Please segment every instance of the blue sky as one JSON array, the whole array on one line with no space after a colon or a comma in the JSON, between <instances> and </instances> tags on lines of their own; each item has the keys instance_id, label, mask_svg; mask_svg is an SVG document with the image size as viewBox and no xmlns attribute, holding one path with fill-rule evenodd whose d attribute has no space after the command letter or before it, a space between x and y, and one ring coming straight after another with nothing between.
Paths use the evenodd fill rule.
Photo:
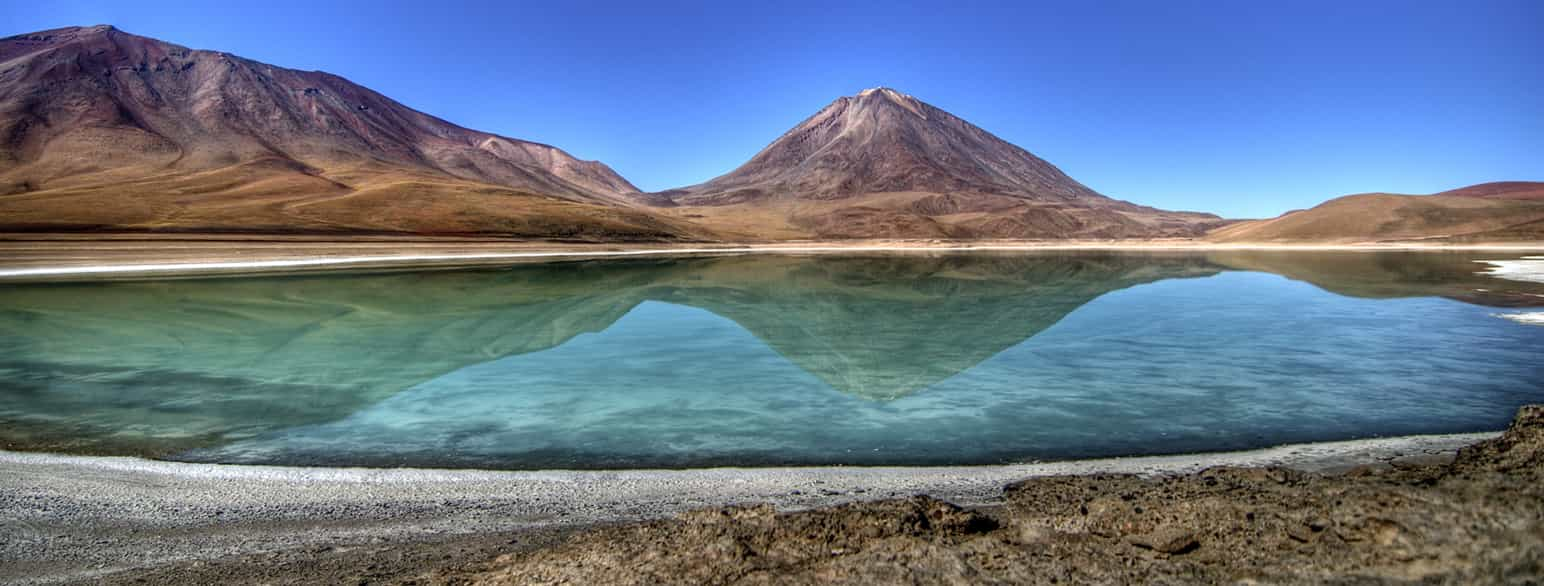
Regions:
<instances>
[{"instance_id":1,"label":"blue sky","mask_svg":"<svg viewBox=\"0 0 1544 586\"><path fill-rule=\"evenodd\" d=\"M219 49L281 66L335 72L422 110L468 127L554 144L584 158L603 160L647 191L697 183L732 169L793 125L839 96L882 85L908 92L1038 154L1102 193L1159 207L1213 211L1232 217L1265 217L1348 193L1375 191L1423 193L1492 180L1544 180L1544 1L1347 1L877 2L363 2L305 1L230 2L7 0L0 4L0 35L100 22L196 48Z\"/></svg>"}]
</instances>

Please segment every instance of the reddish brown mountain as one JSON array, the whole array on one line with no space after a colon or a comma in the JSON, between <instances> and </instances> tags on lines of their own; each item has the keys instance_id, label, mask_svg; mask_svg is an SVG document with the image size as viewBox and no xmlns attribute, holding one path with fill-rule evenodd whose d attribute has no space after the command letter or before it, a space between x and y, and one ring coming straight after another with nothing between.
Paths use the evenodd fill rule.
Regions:
<instances>
[{"instance_id":1,"label":"reddish brown mountain","mask_svg":"<svg viewBox=\"0 0 1544 586\"><path fill-rule=\"evenodd\" d=\"M1437 195L1484 198L1489 199L1532 200L1544 200L1544 182L1507 181L1501 182L1484 183L1438 193Z\"/></svg>"},{"instance_id":2,"label":"reddish brown mountain","mask_svg":"<svg viewBox=\"0 0 1544 586\"><path fill-rule=\"evenodd\" d=\"M1544 182L1497 182L1476 185L1429 195L1412 195L1377 193L1349 195L1333 199L1309 209L1292 211L1272 219L1241 222L1220 228L1208 235L1209 239L1226 242L1324 242L1359 243L1417 241L1448 242L1485 242L1544 241Z\"/></svg>"},{"instance_id":3,"label":"reddish brown mountain","mask_svg":"<svg viewBox=\"0 0 1544 586\"><path fill-rule=\"evenodd\" d=\"M1166 212L1106 197L1074 180L1049 163L945 111L889 88L876 88L836 100L773 142L741 167L706 183L649 195L644 199L658 206L686 208L675 212L729 232L754 236L1088 238L1192 236L1220 223L1219 218L1205 214Z\"/></svg>"},{"instance_id":4,"label":"reddish brown mountain","mask_svg":"<svg viewBox=\"0 0 1544 586\"><path fill-rule=\"evenodd\" d=\"M697 230L629 208L625 196L638 190L602 163L580 160L555 147L466 129L420 112L333 74L285 69L219 52L196 50L100 26L58 29L0 39L0 229L118 229L280 231L370 231L427 233L491 233L530 236L649 238L675 236Z\"/></svg>"}]
</instances>

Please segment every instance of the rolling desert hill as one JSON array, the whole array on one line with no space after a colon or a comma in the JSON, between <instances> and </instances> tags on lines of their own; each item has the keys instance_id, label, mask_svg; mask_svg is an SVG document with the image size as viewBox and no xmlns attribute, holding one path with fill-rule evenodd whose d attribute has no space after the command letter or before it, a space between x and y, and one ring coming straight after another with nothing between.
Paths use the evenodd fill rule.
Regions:
<instances>
[{"instance_id":1,"label":"rolling desert hill","mask_svg":"<svg viewBox=\"0 0 1544 586\"><path fill-rule=\"evenodd\" d=\"M1544 183L1526 182L1500 182L1481 184L1424 196L1379 193L1351 195L1333 199L1310 209L1294 211L1273 219L1243 222L1219 228L1208 234L1209 239L1222 242L1338 242L1349 243L1423 240L1459 242L1544 240Z\"/></svg>"},{"instance_id":2,"label":"rolling desert hill","mask_svg":"<svg viewBox=\"0 0 1544 586\"><path fill-rule=\"evenodd\" d=\"M602 163L582 160L551 146L466 129L412 109L334 74L286 69L215 51L195 50L101 26L49 30L0 39L0 230L93 230L324 233L485 234L603 239L658 239L699 236L699 229L632 209L626 197L638 189Z\"/></svg>"},{"instance_id":3,"label":"rolling desert hill","mask_svg":"<svg viewBox=\"0 0 1544 586\"><path fill-rule=\"evenodd\" d=\"M1077 182L1051 164L943 110L887 87L839 98L770 144L739 168L702 184L645 195L639 199L681 217L696 220L727 235L782 238L1141 238L1197 235L1224 222L1211 214L1162 211L1106 197Z\"/></svg>"},{"instance_id":4,"label":"rolling desert hill","mask_svg":"<svg viewBox=\"0 0 1544 586\"><path fill-rule=\"evenodd\" d=\"M1484 183L1442 192L1436 195L1471 197L1490 199L1519 200L1544 200L1544 182L1507 181Z\"/></svg>"}]
</instances>

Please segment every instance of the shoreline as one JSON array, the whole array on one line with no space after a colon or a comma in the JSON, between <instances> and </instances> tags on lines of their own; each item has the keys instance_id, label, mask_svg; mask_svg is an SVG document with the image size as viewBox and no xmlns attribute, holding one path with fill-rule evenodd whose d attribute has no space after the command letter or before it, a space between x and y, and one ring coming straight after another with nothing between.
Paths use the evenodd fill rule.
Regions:
<instances>
[{"instance_id":1,"label":"shoreline","mask_svg":"<svg viewBox=\"0 0 1544 586\"><path fill-rule=\"evenodd\" d=\"M253 556L309 558L336 554L346 567L362 547L416 552L451 546L477 557L519 541L538 546L570 531L663 518L702 508L765 503L787 512L924 494L971 508L999 506L1006 485L1032 478L1126 474L1148 477L1179 476L1217 467L1278 467L1332 474L1363 466L1398 466L1449 460L1457 449L1499 436L1500 431L1463 434L1408 436L1290 445L1247 451L986 466L915 467L716 468L679 470L513 471L286 467L179 463L128 457L77 456L0 451L0 525L9 535L0 545L0 582L42 583L80 581L225 560L248 560ZM338 570L357 573L363 565Z\"/></svg>"},{"instance_id":2,"label":"shoreline","mask_svg":"<svg viewBox=\"0 0 1544 586\"><path fill-rule=\"evenodd\" d=\"M1358 252L1416 251L1431 252L1486 251L1517 253L1544 251L1544 243L1442 244L1408 243L1321 244L1241 244L1198 241L853 241L716 244L711 246L695 245L582 244L577 243L416 240L393 242L375 240L301 241L267 240L240 241L184 240L15 240L0 238L0 281L26 281L39 279L120 278L297 273L318 271L379 270L496 266L516 263L615 258L664 257L684 255L1001 252L1080 251L1175 252L1252 251L1335 251Z\"/></svg>"},{"instance_id":3,"label":"shoreline","mask_svg":"<svg viewBox=\"0 0 1544 586\"><path fill-rule=\"evenodd\" d=\"M1247 450L1091 458L1017 463L946 466L864 466L860 465L684 468L506 470L469 468L302 466L187 462L131 456L104 456L0 449L0 469L22 466L59 467L92 472L158 475L200 480L322 482L370 484L577 480L590 476L607 477L671 478L726 473L746 475L804 473L812 475L862 475L870 472L943 473L968 476L973 472L1024 472L1024 477L1107 473L1155 475L1190 473L1210 466L1283 466L1310 472L1331 471L1344 466L1344 460L1356 465L1366 458L1431 447L1458 447L1498 437L1501 430L1459 433L1407 435L1286 444Z\"/></svg>"}]
</instances>

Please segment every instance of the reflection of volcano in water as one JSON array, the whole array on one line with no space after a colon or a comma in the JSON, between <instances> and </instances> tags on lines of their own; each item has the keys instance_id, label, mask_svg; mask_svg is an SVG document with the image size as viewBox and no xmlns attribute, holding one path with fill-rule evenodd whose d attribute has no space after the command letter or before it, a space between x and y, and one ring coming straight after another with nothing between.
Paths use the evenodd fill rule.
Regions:
<instances>
[{"instance_id":1,"label":"reflection of volcano in water","mask_svg":"<svg viewBox=\"0 0 1544 586\"><path fill-rule=\"evenodd\" d=\"M1209 275L1239 260L1186 255L1014 255L847 257L750 256L664 260L562 263L495 270L310 277L13 286L0 288L0 438L12 447L104 453L165 453L249 437L279 429L337 420L413 386L476 363L553 348L582 333L603 331L642 301L654 300L699 307L736 322L785 358L837 390L874 400L917 393L1039 333L1082 305L1110 291L1167 278ZM1429 289L1392 278L1379 287L1380 294L1407 288L1428 295ZM1248 259L1268 269L1271 259Z\"/></svg>"},{"instance_id":2,"label":"reflection of volcano in water","mask_svg":"<svg viewBox=\"0 0 1544 586\"><path fill-rule=\"evenodd\" d=\"M709 267L704 273L710 276L724 268L744 277L651 288L649 298L700 307L738 323L783 356L838 390L867 398L884 399L908 395L965 370L1051 326L1077 308L1107 292L1163 278L1197 276L1216 272L1195 259L1174 258L1157 260L1132 257L978 256L941 257L733 259L744 266Z\"/></svg>"},{"instance_id":3,"label":"reflection of volcano in water","mask_svg":"<svg viewBox=\"0 0 1544 586\"><path fill-rule=\"evenodd\" d=\"M409 387L468 365L557 346L581 333L602 331L641 301L652 299L697 306L734 320L785 356L839 390L877 398L905 395L960 371L1033 335L1103 292L1165 277L1205 273L1196 260L1153 262L1137 258L1021 256L846 258L742 256L728 258L550 264L497 270L269 279L200 280L21 286L0 290L0 332L4 333L0 408L10 444L99 452L95 438L116 434L123 451L152 453L340 418Z\"/></svg>"}]
</instances>

